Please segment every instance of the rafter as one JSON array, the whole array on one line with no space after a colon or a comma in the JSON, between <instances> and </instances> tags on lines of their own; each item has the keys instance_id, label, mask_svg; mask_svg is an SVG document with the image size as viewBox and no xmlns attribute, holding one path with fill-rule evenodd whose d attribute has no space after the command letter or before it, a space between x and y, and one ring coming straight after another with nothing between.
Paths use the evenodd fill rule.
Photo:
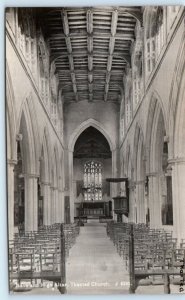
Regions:
<instances>
[{"instance_id":1,"label":"rafter","mask_svg":"<svg viewBox=\"0 0 185 300\"><path fill-rule=\"evenodd\" d=\"M115 37L117 28L118 16L118 11L116 10L115 9L112 13L111 30L111 32L112 36L110 37L109 46L109 55L107 61L107 72L108 72L106 76L105 93L104 97L104 101L107 101L108 95L109 90L110 74L112 67L112 62L114 50L115 44Z\"/></svg>"},{"instance_id":2,"label":"rafter","mask_svg":"<svg viewBox=\"0 0 185 300\"><path fill-rule=\"evenodd\" d=\"M127 7L106 6L102 7L78 7L52 8L48 10L43 23L51 53L50 62L55 63L57 73L59 80L59 85L62 89L65 101L75 101L75 98L80 101L88 100L89 102L107 100L115 102L119 102L120 88L123 84L123 78L127 65L131 63L130 47L135 38L135 26L138 19L142 24L142 11L141 7Z\"/></svg>"},{"instance_id":3,"label":"rafter","mask_svg":"<svg viewBox=\"0 0 185 300\"><path fill-rule=\"evenodd\" d=\"M69 28L67 12L63 9L62 13L63 29L65 35L65 39L68 55L70 69L71 75L71 79L73 87L73 93L74 91L76 101L78 101L78 94L77 90L76 77L74 71L74 64L72 52L71 38L69 36Z\"/></svg>"},{"instance_id":4,"label":"rafter","mask_svg":"<svg viewBox=\"0 0 185 300\"><path fill-rule=\"evenodd\" d=\"M93 72L92 74L93 66L93 35L92 37L93 29L93 13L89 8L87 11L86 17L87 21L87 34L88 34L87 38L87 42L88 58L88 73L89 91L89 101L92 101L93 99L93 83L92 85L93 79Z\"/></svg>"},{"instance_id":5,"label":"rafter","mask_svg":"<svg viewBox=\"0 0 185 300\"><path fill-rule=\"evenodd\" d=\"M118 32L115 36L116 39L124 40L127 41L134 40L133 35L132 33L125 33L129 30L126 27L124 35L119 33ZM82 30L77 30L79 31L74 31L71 33L69 35L70 38L80 37L87 38L88 35L86 31ZM108 32L104 32L96 30L96 31L97 32L93 33L93 38L109 38L113 35L112 34ZM50 41L51 39L56 40L60 40L61 38L65 38L65 34L63 33L55 33L55 36L50 37L48 40Z\"/></svg>"}]
</instances>

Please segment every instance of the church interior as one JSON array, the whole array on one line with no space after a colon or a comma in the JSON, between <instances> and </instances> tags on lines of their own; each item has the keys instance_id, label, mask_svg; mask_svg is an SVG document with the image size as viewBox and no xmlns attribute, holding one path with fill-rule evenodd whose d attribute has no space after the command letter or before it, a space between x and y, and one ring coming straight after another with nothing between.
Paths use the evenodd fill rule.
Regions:
<instances>
[{"instance_id":1,"label":"church interior","mask_svg":"<svg viewBox=\"0 0 185 300\"><path fill-rule=\"evenodd\" d=\"M92 7L79 7L6 8L5 35L6 39L6 110L7 174L8 195L7 199L9 242L9 288L12 293L33 294L55 294L65 293L70 294L183 293L185 251L185 73L185 34L184 19L185 11L183 6L100 6Z\"/></svg>"}]
</instances>

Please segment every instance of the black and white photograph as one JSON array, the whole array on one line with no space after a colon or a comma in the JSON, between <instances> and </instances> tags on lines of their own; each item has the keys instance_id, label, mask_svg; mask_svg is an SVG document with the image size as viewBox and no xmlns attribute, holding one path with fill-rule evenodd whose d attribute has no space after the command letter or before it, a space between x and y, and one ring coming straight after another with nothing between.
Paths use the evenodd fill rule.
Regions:
<instances>
[{"instance_id":1,"label":"black and white photograph","mask_svg":"<svg viewBox=\"0 0 185 300\"><path fill-rule=\"evenodd\" d=\"M159 6L117 6L101 5L73 6L54 6L51 1L50 6L36 7L6 7L4 11L5 21L5 85L6 159L8 235L8 272L9 294L14 295L140 295L185 294L185 10L183 5Z\"/></svg>"}]
</instances>

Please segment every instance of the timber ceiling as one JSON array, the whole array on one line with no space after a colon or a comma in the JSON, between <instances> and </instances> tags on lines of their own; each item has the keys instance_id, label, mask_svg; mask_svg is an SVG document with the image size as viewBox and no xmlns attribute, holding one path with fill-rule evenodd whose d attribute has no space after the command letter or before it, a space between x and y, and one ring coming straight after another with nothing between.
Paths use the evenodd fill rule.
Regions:
<instances>
[{"instance_id":1,"label":"timber ceiling","mask_svg":"<svg viewBox=\"0 0 185 300\"><path fill-rule=\"evenodd\" d=\"M127 65L130 65L131 59L130 51L131 45L135 38L135 28L137 20L141 22L142 18L141 7L103 7L71 8L66 7L64 8L51 8L41 11L42 22L44 25L44 31L49 45L51 57L51 61L55 63L56 68L59 78L60 86L65 103L73 101L76 102L86 100L90 102L97 101L119 102L123 89L123 76Z\"/></svg>"},{"instance_id":2,"label":"timber ceiling","mask_svg":"<svg viewBox=\"0 0 185 300\"><path fill-rule=\"evenodd\" d=\"M111 152L110 147L106 139L103 135L103 134L93 127L89 127L83 131L77 140L74 149L74 158L105 158L103 159L111 158Z\"/></svg>"}]
</instances>

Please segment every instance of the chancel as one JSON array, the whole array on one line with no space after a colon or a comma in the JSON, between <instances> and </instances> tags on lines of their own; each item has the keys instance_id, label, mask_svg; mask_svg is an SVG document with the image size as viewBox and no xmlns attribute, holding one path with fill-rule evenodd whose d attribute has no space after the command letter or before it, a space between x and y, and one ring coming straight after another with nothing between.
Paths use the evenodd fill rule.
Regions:
<instances>
[{"instance_id":1,"label":"chancel","mask_svg":"<svg viewBox=\"0 0 185 300\"><path fill-rule=\"evenodd\" d=\"M5 31L6 35L6 111L8 212L9 274L9 289L12 294L118 294L135 293L141 294L184 293L181 280L185 278L185 271L182 263L185 259L185 154L185 49L184 6L120 6L58 7L6 7Z\"/></svg>"}]
</instances>

